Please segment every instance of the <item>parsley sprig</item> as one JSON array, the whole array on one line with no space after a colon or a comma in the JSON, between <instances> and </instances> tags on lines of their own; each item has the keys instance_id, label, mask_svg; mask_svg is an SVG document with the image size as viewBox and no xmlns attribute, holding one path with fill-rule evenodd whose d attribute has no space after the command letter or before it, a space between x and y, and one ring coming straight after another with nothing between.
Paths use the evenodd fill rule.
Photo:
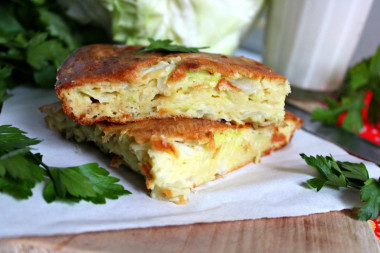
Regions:
<instances>
[{"instance_id":1,"label":"parsley sprig","mask_svg":"<svg viewBox=\"0 0 380 253\"><path fill-rule=\"evenodd\" d=\"M41 87L50 88L54 87L57 69L65 58L76 49L81 46L86 44L108 42L109 40L105 30L92 25L84 25L77 22L65 14L65 10L60 5L57 0L30 0L26 1L12 0L0 1L0 105L8 96L5 90L23 84L28 84Z\"/></svg>"},{"instance_id":2,"label":"parsley sprig","mask_svg":"<svg viewBox=\"0 0 380 253\"><path fill-rule=\"evenodd\" d=\"M109 172L95 163L86 164L79 166L63 168L51 167L42 162L42 155L38 153L32 153L30 147L41 142L40 140L27 137L24 132L17 128L7 125L0 125L0 192L6 193L18 199L26 199L32 195L32 190L37 182L47 181L43 194L44 199L49 203L55 200L62 200L78 202L84 200L98 204L105 203L107 199L116 199L120 196L131 193L122 186L116 183L120 180L114 177L109 176Z\"/></svg>"},{"instance_id":3,"label":"parsley sprig","mask_svg":"<svg viewBox=\"0 0 380 253\"><path fill-rule=\"evenodd\" d=\"M315 157L306 155L302 153L301 156L309 166L316 168L321 174L323 178L314 178L307 181L310 186L318 191L324 186L327 185L339 188L340 187L352 187L360 190L361 194L361 199L364 203L361 208L359 214L359 219L363 220L374 219L379 215L380 203L380 179L376 180L372 178L369 178L368 171L363 163L356 163L336 161L332 156L324 156L318 155Z\"/></svg>"},{"instance_id":4,"label":"parsley sprig","mask_svg":"<svg viewBox=\"0 0 380 253\"><path fill-rule=\"evenodd\" d=\"M335 100L327 98L325 100L327 108L316 108L312 114L312 119L321 121L332 124L336 123L340 114L347 112L347 114L342 124L342 127L357 134L363 126L363 121L361 112L365 105L363 102L364 95L370 90L373 94L369 107L367 116L370 122L375 125L380 123L380 45L375 54L371 57L360 62L349 69L346 76L344 85L340 96L338 100Z\"/></svg>"},{"instance_id":5,"label":"parsley sprig","mask_svg":"<svg viewBox=\"0 0 380 253\"><path fill-rule=\"evenodd\" d=\"M198 53L200 48L201 49L205 49L209 47L184 47L186 46L172 44L173 42L174 41L168 39L164 40L155 40L152 38L148 38L150 45L145 48L140 50L135 53L137 55L145 52L154 51L164 51L175 52L194 53Z\"/></svg>"}]
</instances>

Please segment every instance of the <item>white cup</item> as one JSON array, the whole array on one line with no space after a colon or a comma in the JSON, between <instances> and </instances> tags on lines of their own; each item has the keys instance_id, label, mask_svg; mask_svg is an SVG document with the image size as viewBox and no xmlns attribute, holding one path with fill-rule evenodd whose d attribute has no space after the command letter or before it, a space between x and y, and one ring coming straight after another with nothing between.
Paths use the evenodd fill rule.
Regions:
<instances>
[{"instance_id":1,"label":"white cup","mask_svg":"<svg viewBox=\"0 0 380 253\"><path fill-rule=\"evenodd\" d=\"M263 62L276 72L288 78L292 86L293 98L312 98L321 99L314 94L330 94L337 90L341 85L353 54L358 42L372 4L373 0L270 0L267 21L264 46Z\"/></svg>"}]
</instances>

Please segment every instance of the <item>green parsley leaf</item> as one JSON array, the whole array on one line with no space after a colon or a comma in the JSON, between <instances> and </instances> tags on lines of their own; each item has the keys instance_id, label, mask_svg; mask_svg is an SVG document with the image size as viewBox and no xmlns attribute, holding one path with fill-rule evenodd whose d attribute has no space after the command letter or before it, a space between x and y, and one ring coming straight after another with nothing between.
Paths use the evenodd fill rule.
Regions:
<instances>
[{"instance_id":1,"label":"green parsley leaf","mask_svg":"<svg viewBox=\"0 0 380 253\"><path fill-rule=\"evenodd\" d=\"M36 182L41 182L44 178L45 172L39 165L38 161L32 159L32 157L30 145L34 145L40 142L40 140L28 138L23 131L8 125L2 125L0 128L0 191L22 199L27 198L32 195L31 189L34 187Z\"/></svg>"},{"instance_id":2,"label":"green parsley leaf","mask_svg":"<svg viewBox=\"0 0 380 253\"><path fill-rule=\"evenodd\" d=\"M73 50L79 47L80 45L79 41L73 35L70 31L70 27L65 22L61 16L51 11L50 11L46 8L39 8L38 10L41 22L44 24L47 30L51 36L57 37L68 45L69 49Z\"/></svg>"},{"instance_id":3,"label":"green parsley leaf","mask_svg":"<svg viewBox=\"0 0 380 253\"><path fill-rule=\"evenodd\" d=\"M317 169L322 175L324 180L325 180L324 185L326 184L337 187L343 187L347 186L347 182L341 170L335 161L332 157L332 156L329 157L325 157L317 155L316 157L311 156L309 157L304 154L300 154L303 159L305 160L308 165L313 167ZM314 180L312 183L315 184Z\"/></svg>"},{"instance_id":4,"label":"green parsley leaf","mask_svg":"<svg viewBox=\"0 0 380 253\"><path fill-rule=\"evenodd\" d=\"M48 1L44 0L31 0L27 1L14 0L0 1L0 71L6 68L13 69L5 80L0 72L0 105L8 97L6 91L7 89L26 84L34 86L48 87L53 88L56 80L56 71L64 59L77 48L86 44L110 42L109 37L105 29L88 24L84 25L76 21L65 14L65 10L60 5L57 0Z\"/></svg>"},{"instance_id":5,"label":"green parsley leaf","mask_svg":"<svg viewBox=\"0 0 380 253\"><path fill-rule=\"evenodd\" d=\"M349 99L346 103L343 99L345 106L346 104L349 109L347 110L347 114L344 120L343 119L342 127L347 130L356 133L358 133L363 126L363 122L361 110L364 108L364 101L363 103L364 95L360 95L355 98L356 99L350 100Z\"/></svg>"},{"instance_id":6,"label":"green parsley leaf","mask_svg":"<svg viewBox=\"0 0 380 253\"><path fill-rule=\"evenodd\" d=\"M350 80L350 86L355 90L363 86L369 81L370 77L370 73L367 62L366 61L362 61L354 66L349 70Z\"/></svg>"},{"instance_id":7,"label":"green parsley leaf","mask_svg":"<svg viewBox=\"0 0 380 253\"><path fill-rule=\"evenodd\" d=\"M105 196L106 198L113 199L117 199L119 195L128 194L131 192L125 190L122 186L114 183L121 181L119 179L111 176L109 176L109 172L103 168L98 166L95 162L91 164L83 165L78 167L81 173L87 177L88 177L97 195L97 201L101 203L105 202L104 198L100 196ZM95 203L95 198L90 200Z\"/></svg>"},{"instance_id":8,"label":"green parsley leaf","mask_svg":"<svg viewBox=\"0 0 380 253\"><path fill-rule=\"evenodd\" d=\"M380 73L380 45L377 49L376 53L371 57L369 65L369 69L371 76L378 76Z\"/></svg>"},{"instance_id":9,"label":"green parsley leaf","mask_svg":"<svg viewBox=\"0 0 380 253\"><path fill-rule=\"evenodd\" d=\"M364 95L359 95L352 99L348 98L343 99L342 104L330 99L325 99L326 105L327 103L328 108L316 108L312 113L312 120L316 120L324 122L329 124L333 124L337 122L339 115L345 112L347 112L346 118L343 120L342 127L349 131L355 132L359 132L363 125L363 122L361 114L361 110L364 106L363 99Z\"/></svg>"},{"instance_id":10,"label":"green parsley leaf","mask_svg":"<svg viewBox=\"0 0 380 253\"><path fill-rule=\"evenodd\" d=\"M26 199L31 196L32 196L32 189L35 185L35 181L23 180L16 179L9 177L0 177L0 192L6 193L18 199Z\"/></svg>"},{"instance_id":11,"label":"green parsley leaf","mask_svg":"<svg viewBox=\"0 0 380 253\"><path fill-rule=\"evenodd\" d=\"M371 123L375 125L379 123L380 123L380 87L373 89L373 94L371 102L368 109L368 118Z\"/></svg>"},{"instance_id":12,"label":"green parsley leaf","mask_svg":"<svg viewBox=\"0 0 380 253\"><path fill-rule=\"evenodd\" d=\"M341 168L342 172L346 178L347 182L347 185L359 189L363 186L364 182L369 179L369 175L367 170L364 164L363 163L359 163L343 162L338 161L337 163L340 168Z\"/></svg>"},{"instance_id":13,"label":"green parsley leaf","mask_svg":"<svg viewBox=\"0 0 380 253\"><path fill-rule=\"evenodd\" d=\"M13 67L9 65L2 65L0 62L0 107L2 103L2 102L6 100L9 96L7 93L7 79L11 76L13 69Z\"/></svg>"},{"instance_id":14,"label":"green parsley leaf","mask_svg":"<svg viewBox=\"0 0 380 253\"><path fill-rule=\"evenodd\" d=\"M41 43L34 46L28 46L27 51L27 62L34 68L38 70L50 65L53 64L53 67L58 67L65 58L70 52L70 51L63 46L62 43L57 40L46 40Z\"/></svg>"},{"instance_id":15,"label":"green parsley leaf","mask_svg":"<svg viewBox=\"0 0 380 253\"><path fill-rule=\"evenodd\" d=\"M49 203L55 200L61 200L78 202L82 200L90 201L97 204L102 204L106 202L106 199L116 199L120 196L130 194L123 186L116 184L120 179L110 176L108 171L100 167L97 163L92 163L79 166L64 168L57 168L48 166L42 162L42 155L38 153L34 154L30 146L40 143L40 140L30 138L25 135L26 133L16 128L9 125L2 125L0 128L0 192L6 193L17 198L25 199L32 196L32 189L36 183L46 180L48 181L43 193L45 200Z\"/></svg>"},{"instance_id":16,"label":"green parsley leaf","mask_svg":"<svg viewBox=\"0 0 380 253\"><path fill-rule=\"evenodd\" d=\"M328 108L316 108L312 114L312 119L322 121L329 124L333 124L337 123L340 114L346 112L347 114L342 124L343 128L354 133L358 133L363 126L362 111L364 107L363 99L367 92L372 91L373 93L372 99L368 109L367 116L370 122L375 125L380 122L380 44L374 55L370 59L365 59L358 63L348 70L345 78L345 82L341 91L341 93L336 101L331 99L324 99Z\"/></svg>"},{"instance_id":17,"label":"green parsley leaf","mask_svg":"<svg viewBox=\"0 0 380 253\"><path fill-rule=\"evenodd\" d=\"M85 176L81 174L77 167L70 167L65 169L57 168L51 168L49 169L53 183L55 186L56 192L59 197L64 198L69 194L75 197L83 197L81 198L90 197L95 197L96 194L92 187L90 180Z\"/></svg>"},{"instance_id":18,"label":"green parsley leaf","mask_svg":"<svg viewBox=\"0 0 380 253\"><path fill-rule=\"evenodd\" d=\"M17 19L12 13L13 9L10 5L5 5L5 4L1 6L0 11L0 17L1 15L0 24L0 42L6 40L3 36L25 31Z\"/></svg>"},{"instance_id":19,"label":"green parsley leaf","mask_svg":"<svg viewBox=\"0 0 380 253\"><path fill-rule=\"evenodd\" d=\"M317 169L321 174L323 178L313 178L307 181L309 185L319 191L326 185L337 187L353 187L360 190L361 194L361 199L364 204L361 208L359 215L359 219L363 220L367 220L370 218L374 219L379 215L380 201L380 181L369 177L367 169L363 163L356 163L336 161L332 156L323 156L317 155L316 157L303 155L303 153L299 155L305 160L305 162L309 165Z\"/></svg>"},{"instance_id":20,"label":"green parsley leaf","mask_svg":"<svg viewBox=\"0 0 380 253\"><path fill-rule=\"evenodd\" d=\"M312 112L312 120L317 121L321 121L330 124L334 124L337 120L338 116L345 111L343 108L338 108L332 109L332 110L319 107Z\"/></svg>"},{"instance_id":21,"label":"green parsley leaf","mask_svg":"<svg viewBox=\"0 0 380 253\"><path fill-rule=\"evenodd\" d=\"M45 33L40 33L34 34L28 42L27 48L28 47L29 47L33 48L37 46L47 40L48 36L48 33L43 32Z\"/></svg>"},{"instance_id":22,"label":"green parsley leaf","mask_svg":"<svg viewBox=\"0 0 380 253\"><path fill-rule=\"evenodd\" d=\"M44 197L47 202L50 202L56 199L76 199L81 198L97 204L102 204L106 202L105 199L117 199L119 195L130 194L130 192L124 189L121 185L115 184L120 179L110 176L108 171L100 167L95 163L91 163L75 167L63 168L50 168L50 172L52 177L52 185L50 181L44 191ZM56 186L54 188L50 185Z\"/></svg>"},{"instance_id":23,"label":"green parsley leaf","mask_svg":"<svg viewBox=\"0 0 380 253\"><path fill-rule=\"evenodd\" d=\"M313 188L314 188L318 191L320 191L326 183L328 181L325 179L317 178L313 178L307 181L308 186L309 185Z\"/></svg>"},{"instance_id":24,"label":"green parsley leaf","mask_svg":"<svg viewBox=\"0 0 380 253\"><path fill-rule=\"evenodd\" d=\"M153 38L149 38L150 45L147 47L136 52L135 54L137 55L145 52L154 51L164 51L175 52L194 53L198 53L200 48L201 49L205 49L210 47L187 47L180 45L174 45L172 40L167 39L165 40L154 40Z\"/></svg>"},{"instance_id":25,"label":"green parsley leaf","mask_svg":"<svg viewBox=\"0 0 380 253\"><path fill-rule=\"evenodd\" d=\"M44 68L37 70L35 70L33 74L33 78L38 85L42 87L50 87L52 82L53 83L54 83L56 79L55 80L56 70L57 68L51 65L49 65Z\"/></svg>"},{"instance_id":26,"label":"green parsley leaf","mask_svg":"<svg viewBox=\"0 0 380 253\"><path fill-rule=\"evenodd\" d=\"M10 125L1 125L0 128L0 154L2 154L6 152L10 152L16 149L24 148L28 146L35 145L41 142L41 141L36 139L30 138L25 135L26 133L17 128Z\"/></svg>"},{"instance_id":27,"label":"green parsley leaf","mask_svg":"<svg viewBox=\"0 0 380 253\"><path fill-rule=\"evenodd\" d=\"M370 218L375 220L379 213L380 201L380 180L376 180L372 178L368 180L367 180L361 190L361 197L362 201L366 202L362 207L359 214L359 218L362 220L367 220Z\"/></svg>"},{"instance_id":28,"label":"green parsley leaf","mask_svg":"<svg viewBox=\"0 0 380 253\"><path fill-rule=\"evenodd\" d=\"M19 149L1 156L0 161L0 167L3 167L1 175L7 175L15 179L35 181L42 181L44 174L44 170L36 164L33 160L29 159L30 153L27 147L23 149ZM5 173L3 172L5 168ZM18 151L23 151L21 152Z\"/></svg>"}]
</instances>

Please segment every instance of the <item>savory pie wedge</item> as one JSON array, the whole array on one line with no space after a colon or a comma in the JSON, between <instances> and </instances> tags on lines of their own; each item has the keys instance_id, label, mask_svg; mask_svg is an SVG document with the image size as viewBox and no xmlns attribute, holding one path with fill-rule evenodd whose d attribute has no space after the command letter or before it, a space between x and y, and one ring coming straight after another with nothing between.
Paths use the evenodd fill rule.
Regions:
<instances>
[{"instance_id":1,"label":"savory pie wedge","mask_svg":"<svg viewBox=\"0 0 380 253\"><path fill-rule=\"evenodd\" d=\"M266 155L286 145L290 140L294 132L302 123L301 119L287 112L283 123L278 126L271 125L254 129L250 124L237 125L201 119L172 118L166 119L150 119L127 123L122 125L109 123L99 123L91 125L80 125L64 114L60 103L40 107L40 111L47 114L45 119L49 128L63 133L66 138L74 139L78 142L94 142L103 152L114 154L111 165L115 166L124 164L145 177L147 187L153 198L171 201L177 203L186 203L193 188L215 179L252 162L258 163L262 155Z\"/></svg>"},{"instance_id":2,"label":"savory pie wedge","mask_svg":"<svg viewBox=\"0 0 380 253\"><path fill-rule=\"evenodd\" d=\"M180 117L185 118L203 118L218 121L222 120L239 124L249 123L255 126L264 126L283 121L284 115L284 103L286 95L290 92L289 82L286 78L275 73L268 66L247 58L204 53L178 53L156 52L136 53L143 46L122 46L97 44L83 47L74 52L61 66L57 75L56 92L63 105L64 112L78 123L83 124L92 124L103 121L118 123L124 123L152 118Z\"/></svg>"}]
</instances>

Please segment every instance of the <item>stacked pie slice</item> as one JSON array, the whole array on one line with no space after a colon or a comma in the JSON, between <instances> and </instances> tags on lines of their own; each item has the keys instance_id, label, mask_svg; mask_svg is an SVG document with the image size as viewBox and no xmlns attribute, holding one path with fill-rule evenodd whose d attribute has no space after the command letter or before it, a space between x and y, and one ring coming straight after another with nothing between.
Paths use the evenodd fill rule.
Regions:
<instances>
[{"instance_id":1,"label":"stacked pie slice","mask_svg":"<svg viewBox=\"0 0 380 253\"><path fill-rule=\"evenodd\" d=\"M91 45L79 49L64 62L58 72L56 90L61 103L44 106L40 110L47 114L46 119L48 126L79 142L86 141L94 142L101 150L114 155L112 166L124 165L144 175L147 187L153 198L171 201L177 203L186 203L191 190L197 186L224 175L251 162L259 162L262 156L282 147L289 142L294 132L302 123L300 119L284 110L285 97L291 91L287 79L275 73L269 67L247 58L203 53L184 53L150 52L135 54L144 47L137 46Z\"/></svg>"}]
</instances>

